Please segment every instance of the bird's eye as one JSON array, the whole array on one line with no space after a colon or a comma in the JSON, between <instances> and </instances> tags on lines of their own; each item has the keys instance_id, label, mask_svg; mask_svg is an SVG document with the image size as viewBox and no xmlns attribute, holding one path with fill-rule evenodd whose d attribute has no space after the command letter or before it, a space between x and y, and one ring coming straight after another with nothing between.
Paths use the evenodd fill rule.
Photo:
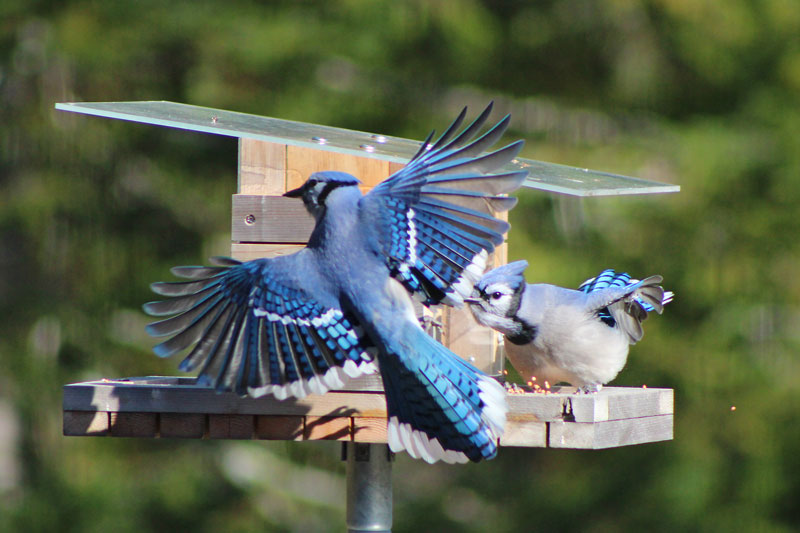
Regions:
<instances>
[{"instance_id":1,"label":"bird's eye","mask_svg":"<svg viewBox=\"0 0 800 533\"><path fill-rule=\"evenodd\" d=\"M500 292L494 292L490 295L493 300L497 300L501 298L504 295Z\"/></svg>"},{"instance_id":2,"label":"bird's eye","mask_svg":"<svg viewBox=\"0 0 800 533\"><path fill-rule=\"evenodd\" d=\"M312 188L316 186L318 182L316 179L312 178L311 178L309 179L308 179L306 184L308 188Z\"/></svg>"}]
</instances>

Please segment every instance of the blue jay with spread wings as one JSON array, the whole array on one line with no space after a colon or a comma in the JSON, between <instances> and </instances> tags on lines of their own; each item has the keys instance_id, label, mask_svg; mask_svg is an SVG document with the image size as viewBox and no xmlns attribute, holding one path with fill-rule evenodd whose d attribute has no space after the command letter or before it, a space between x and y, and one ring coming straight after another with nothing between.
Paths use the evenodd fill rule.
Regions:
<instances>
[{"instance_id":1,"label":"blue jay with spread wings","mask_svg":"<svg viewBox=\"0 0 800 533\"><path fill-rule=\"evenodd\" d=\"M552 384L568 382L583 392L597 392L607 383L615 378L625 365L630 346L643 338L642 322L652 310L661 315L664 306L672 300L674 294L661 288L662 276L655 275L640 281L631 279L629 275L609 269L581 284L577 291L548 284L527 284L522 273L528 265L526 261L516 261L487 272L476 285L473 296L465 299L477 321L504 334L506 355L514 367L526 381L534 378L540 383L547 381Z\"/></svg>"},{"instance_id":2,"label":"blue jay with spread wings","mask_svg":"<svg viewBox=\"0 0 800 533\"><path fill-rule=\"evenodd\" d=\"M380 370L386 392L389 448L429 461L463 462L494 458L505 423L507 406L503 387L427 335L418 322L410 295L426 304L461 306L484 271L487 256L502 240L510 226L493 215L512 208L517 200L505 195L519 187L528 172L497 171L519 153L523 140L486 154L502 135L510 120L509 115L478 137L491 111L491 104L472 123L459 132L467 110L431 145L432 132L408 164L363 196L353 175L334 171L313 173L302 186L283 195L301 199L316 222L306 248L291 255L241 262L227 258L213 258L213 266L176 267L171 272L189 281L154 283L153 291L170 299L145 304L144 311L155 316L173 316L148 325L149 335L171 337L153 348L163 358L191 348L180 365L181 371L199 370L198 382L243 395L273 394L276 398L299 397L341 387L346 380Z\"/></svg>"}]
</instances>

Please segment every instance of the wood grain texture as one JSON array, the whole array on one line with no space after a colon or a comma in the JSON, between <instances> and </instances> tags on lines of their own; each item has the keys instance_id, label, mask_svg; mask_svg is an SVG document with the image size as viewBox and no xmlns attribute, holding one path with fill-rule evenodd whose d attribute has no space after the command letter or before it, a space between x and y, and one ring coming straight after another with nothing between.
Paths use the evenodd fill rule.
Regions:
<instances>
[{"instance_id":1,"label":"wood grain texture","mask_svg":"<svg viewBox=\"0 0 800 533\"><path fill-rule=\"evenodd\" d=\"M547 447L547 440L548 424L540 421L524 421L508 420L506 426L505 431L499 442L501 446L524 447Z\"/></svg>"},{"instance_id":2,"label":"wood grain texture","mask_svg":"<svg viewBox=\"0 0 800 533\"><path fill-rule=\"evenodd\" d=\"M280 195L286 191L286 145L252 139L240 138L239 145L238 192L244 194L269 195Z\"/></svg>"},{"instance_id":3,"label":"wood grain texture","mask_svg":"<svg viewBox=\"0 0 800 533\"><path fill-rule=\"evenodd\" d=\"M362 183L362 191L367 191L388 177L397 164L392 164L387 161L352 155L295 146L288 146L286 158L286 177L287 191L302 185L312 173L322 171L338 171L348 173L358 178Z\"/></svg>"},{"instance_id":4,"label":"wood grain texture","mask_svg":"<svg viewBox=\"0 0 800 533\"><path fill-rule=\"evenodd\" d=\"M146 412L111 412L109 415L109 424L110 434L115 437L124 437L155 438L158 434L158 413Z\"/></svg>"},{"instance_id":5,"label":"wood grain texture","mask_svg":"<svg viewBox=\"0 0 800 533\"><path fill-rule=\"evenodd\" d=\"M255 419L253 415L210 414L209 417L209 426L208 437L212 439L252 439L255 433Z\"/></svg>"},{"instance_id":6,"label":"wood grain texture","mask_svg":"<svg viewBox=\"0 0 800 533\"><path fill-rule=\"evenodd\" d=\"M387 432L388 422L386 418L359 417L355 417L351 419L352 421L352 434L354 442L379 443L387 443Z\"/></svg>"},{"instance_id":7,"label":"wood grain texture","mask_svg":"<svg viewBox=\"0 0 800 533\"><path fill-rule=\"evenodd\" d=\"M267 440L302 440L304 436L305 417L299 416L258 415L255 421L255 438Z\"/></svg>"},{"instance_id":8,"label":"wood grain texture","mask_svg":"<svg viewBox=\"0 0 800 533\"><path fill-rule=\"evenodd\" d=\"M557 422L550 423L548 446L555 448L586 449L601 449L669 440L673 439L673 415L661 415L657 416L591 423Z\"/></svg>"},{"instance_id":9,"label":"wood grain texture","mask_svg":"<svg viewBox=\"0 0 800 533\"><path fill-rule=\"evenodd\" d=\"M533 414L543 420L565 420L573 422L597 422L669 414L673 413L673 390L658 388L604 387L600 392L593 394L578 394L575 387L554 387L552 394L535 394L509 395L508 400L513 412L524 412Z\"/></svg>"},{"instance_id":10,"label":"wood grain texture","mask_svg":"<svg viewBox=\"0 0 800 533\"><path fill-rule=\"evenodd\" d=\"M109 418L109 413L102 411L73 411L65 410L63 413L63 426L62 428L64 436L108 436L110 423Z\"/></svg>"},{"instance_id":11,"label":"wood grain texture","mask_svg":"<svg viewBox=\"0 0 800 533\"><path fill-rule=\"evenodd\" d=\"M202 438L206 435L207 415L203 414L167 413L161 413L159 417L159 433L161 438L192 438L197 439Z\"/></svg>"},{"instance_id":12,"label":"wood grain texture","mask_svg":"<svg viewBox=\"0 0 800 533\"><path fill-rule=\"evenodd\" d=\"M295 253L305 247L301 244L273 244L251 243L243 243L233 242L231 245L231 257L243 262L266 257L275 257Z\"/></svg>"},{"instance_id":13,"label":"wood grain texture","mask_svg":"<svg viewBox=\"0 0 800 533\"><path fill-rule=\"evenodd\" d=\"M347 417L325 416L321 417L313 416L307 416L305 420L305 427L303 435L304 440L328 440L351 441L351 418Z\"/></svg>"},{"instance_id":14,"label":"wood grain texture","mask_svg":"<svg viewBox=\"0 0 800 533\"><path fill-rule=\"evenodd\" d=\"M263 243L306 243L313 229L315 221L307 212L302 202L297 199L278 196L244 195L239 194L233 195L232 204L232 220L231 237L233 241Z\"/></svg>"}]
</instances>

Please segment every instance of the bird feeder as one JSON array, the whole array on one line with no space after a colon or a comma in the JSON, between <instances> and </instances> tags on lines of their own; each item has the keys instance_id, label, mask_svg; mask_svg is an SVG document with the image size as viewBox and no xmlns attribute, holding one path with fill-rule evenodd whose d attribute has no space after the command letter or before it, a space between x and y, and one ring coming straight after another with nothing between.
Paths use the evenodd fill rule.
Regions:
<instances>
[{"instance_id":1,"label":"bird feeder","mask_svg":"<svg viewBox=\"0 0 800 533\"><path fill-rule=\"evenodd\" d=\"M245 398L200 386L190 377L153 377L109 379L64 385L63 392L63 433L67 436L291 440L334 440L343 442L343 459L347 460L348 529L353 530L388 531L391 526L391 466L387 443L386 403L379 374L355 379L344 389L299 399ZM328 169L347 172L361 179L364 193L404 166L420 147L418 141L169 102L56 103L59 110L233 137L238 138L238 188L232 199L231 256L242 261L299 251L312 231L314 222L299 201L281 195L303 183L311 173ZM573 387L554 387L547 393L508 394L508 422L500 446L598 449L673 439L673 390L653 388L607 387L597 394L577 394ZM526 187L575 196L599 196L677 192L676 186L519 158L511 162L504 170L529 170ZM446 346L490 375L501 375L503 360L499 334L476 324L468 309L443 308L429 315L432 333ZM488 260L487 269L506 263L506 244L499 246Z\"/></svg>"}]
</instances>

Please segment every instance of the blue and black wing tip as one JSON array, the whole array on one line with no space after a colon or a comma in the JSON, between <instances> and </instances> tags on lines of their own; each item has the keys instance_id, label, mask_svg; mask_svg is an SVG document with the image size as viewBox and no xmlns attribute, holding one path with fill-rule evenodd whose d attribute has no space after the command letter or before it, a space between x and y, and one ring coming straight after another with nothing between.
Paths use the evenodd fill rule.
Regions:
<instances>
[{"instance_id":1,"label":"blue and black wing tip","mask_svg":"<svg viewBox=\"0 0 800 533\"><path fill-rule=\"evenodd\" d=\"M192 279L204 279L209 278L224 272L231 267L240 265L241 261L225 256L215 256L208 259L212 266L177 266L171 268L171 273L177 277Z\"/></svg>"},{"instance_id":2,"label":"blue and black wing tip","mask_svg":"<svg viewBox=\"0 0 800 533\"><path fill-rule=\"evenodd\" d=\"M440 148L443 144L449 140L463 121L467 112L467 108L465 105L459 114L453 122L448 127L442 135L432 144L430 143L435 135L435 130L432 130L421 144L420 147L410 161L414 161L421 157L425 153L434 151Z\"/></svg>"},{"instance_id":3,"label":"blue and black wing tip","mask_svg":"<svg viewBox=\"0 0 800 533\"><path fill-rule=\"evenodd\" d=\"M463 121L466 116L468 108L464 106L459 114L456 118L436 141L430 149L433 150L437 150L440 148L451 139L463 122Z\"/></svg>"},{"instance_id":4,"label":"blue and black wing tip","mask_svg":"<svg viewBox=\"0 0 800 533\"><path fill-rule=\"evenodd\" d=\"M512 142L505 147L500 150L508 150L508 152L514 154L509 157L510 160L516 158L524 147L525 143L525 139L519 139ZM527 176L528 172L527 170L524 170L525 175ZM510 115L506 117L510 119Z\"/></svg>"},{"instance_id":5,"label":"blue and black wing tip","mask_svg":"<svg viewBox=\"0 0 800 533\"><path fill-rule=\"evenodd\" d=\"M470 142L477 143L500 128L499 136L507 128L510 118L508 114L479 139L471 141L486 122L493 108L495 102L491 101L484 109L469 125L456 135L457 130L465 119L468 109L465 105L456 118L439 138L431 145L431 140L436 132L431 132L412 158L410 162L442 152L451 151Z\"/></svg>"},{"instance_id":6,"label":"blue and black wing tip","mask_svg":"<svg viewBox=\"0 0 800 533\"><path fill-rule=\"evenodd\" d=\"M160 357L168 357L191 346L197 339L192 336L199 327L203 325L212 314L220 310L219 286L224 275L232 267L240 265L239 261L225 257L216 257L211 259L212 266L181 266L171 268L172 273L178 277L187 278L191 281L159 282L152 283L150 287L153 292L167 298L142 304L142 310L148 315L158 317L169 317L148 324L144 328L148 335L155 337L171 337L153 347L154 353Z\"/></svg>"},{"instance_id":7,"label":"blue and black wing tip","mask_svg":"<svg viewBox=\"0 0 800 533\"><path fill-rule=\"evenodd\" d=\"M415 154L410 160L410 162L417 160L422 154L426 153L429 149L430 143L433 138L435 134L435 130L432 130L421 144L418 150Z\"/></svg>"}]
</instances>

